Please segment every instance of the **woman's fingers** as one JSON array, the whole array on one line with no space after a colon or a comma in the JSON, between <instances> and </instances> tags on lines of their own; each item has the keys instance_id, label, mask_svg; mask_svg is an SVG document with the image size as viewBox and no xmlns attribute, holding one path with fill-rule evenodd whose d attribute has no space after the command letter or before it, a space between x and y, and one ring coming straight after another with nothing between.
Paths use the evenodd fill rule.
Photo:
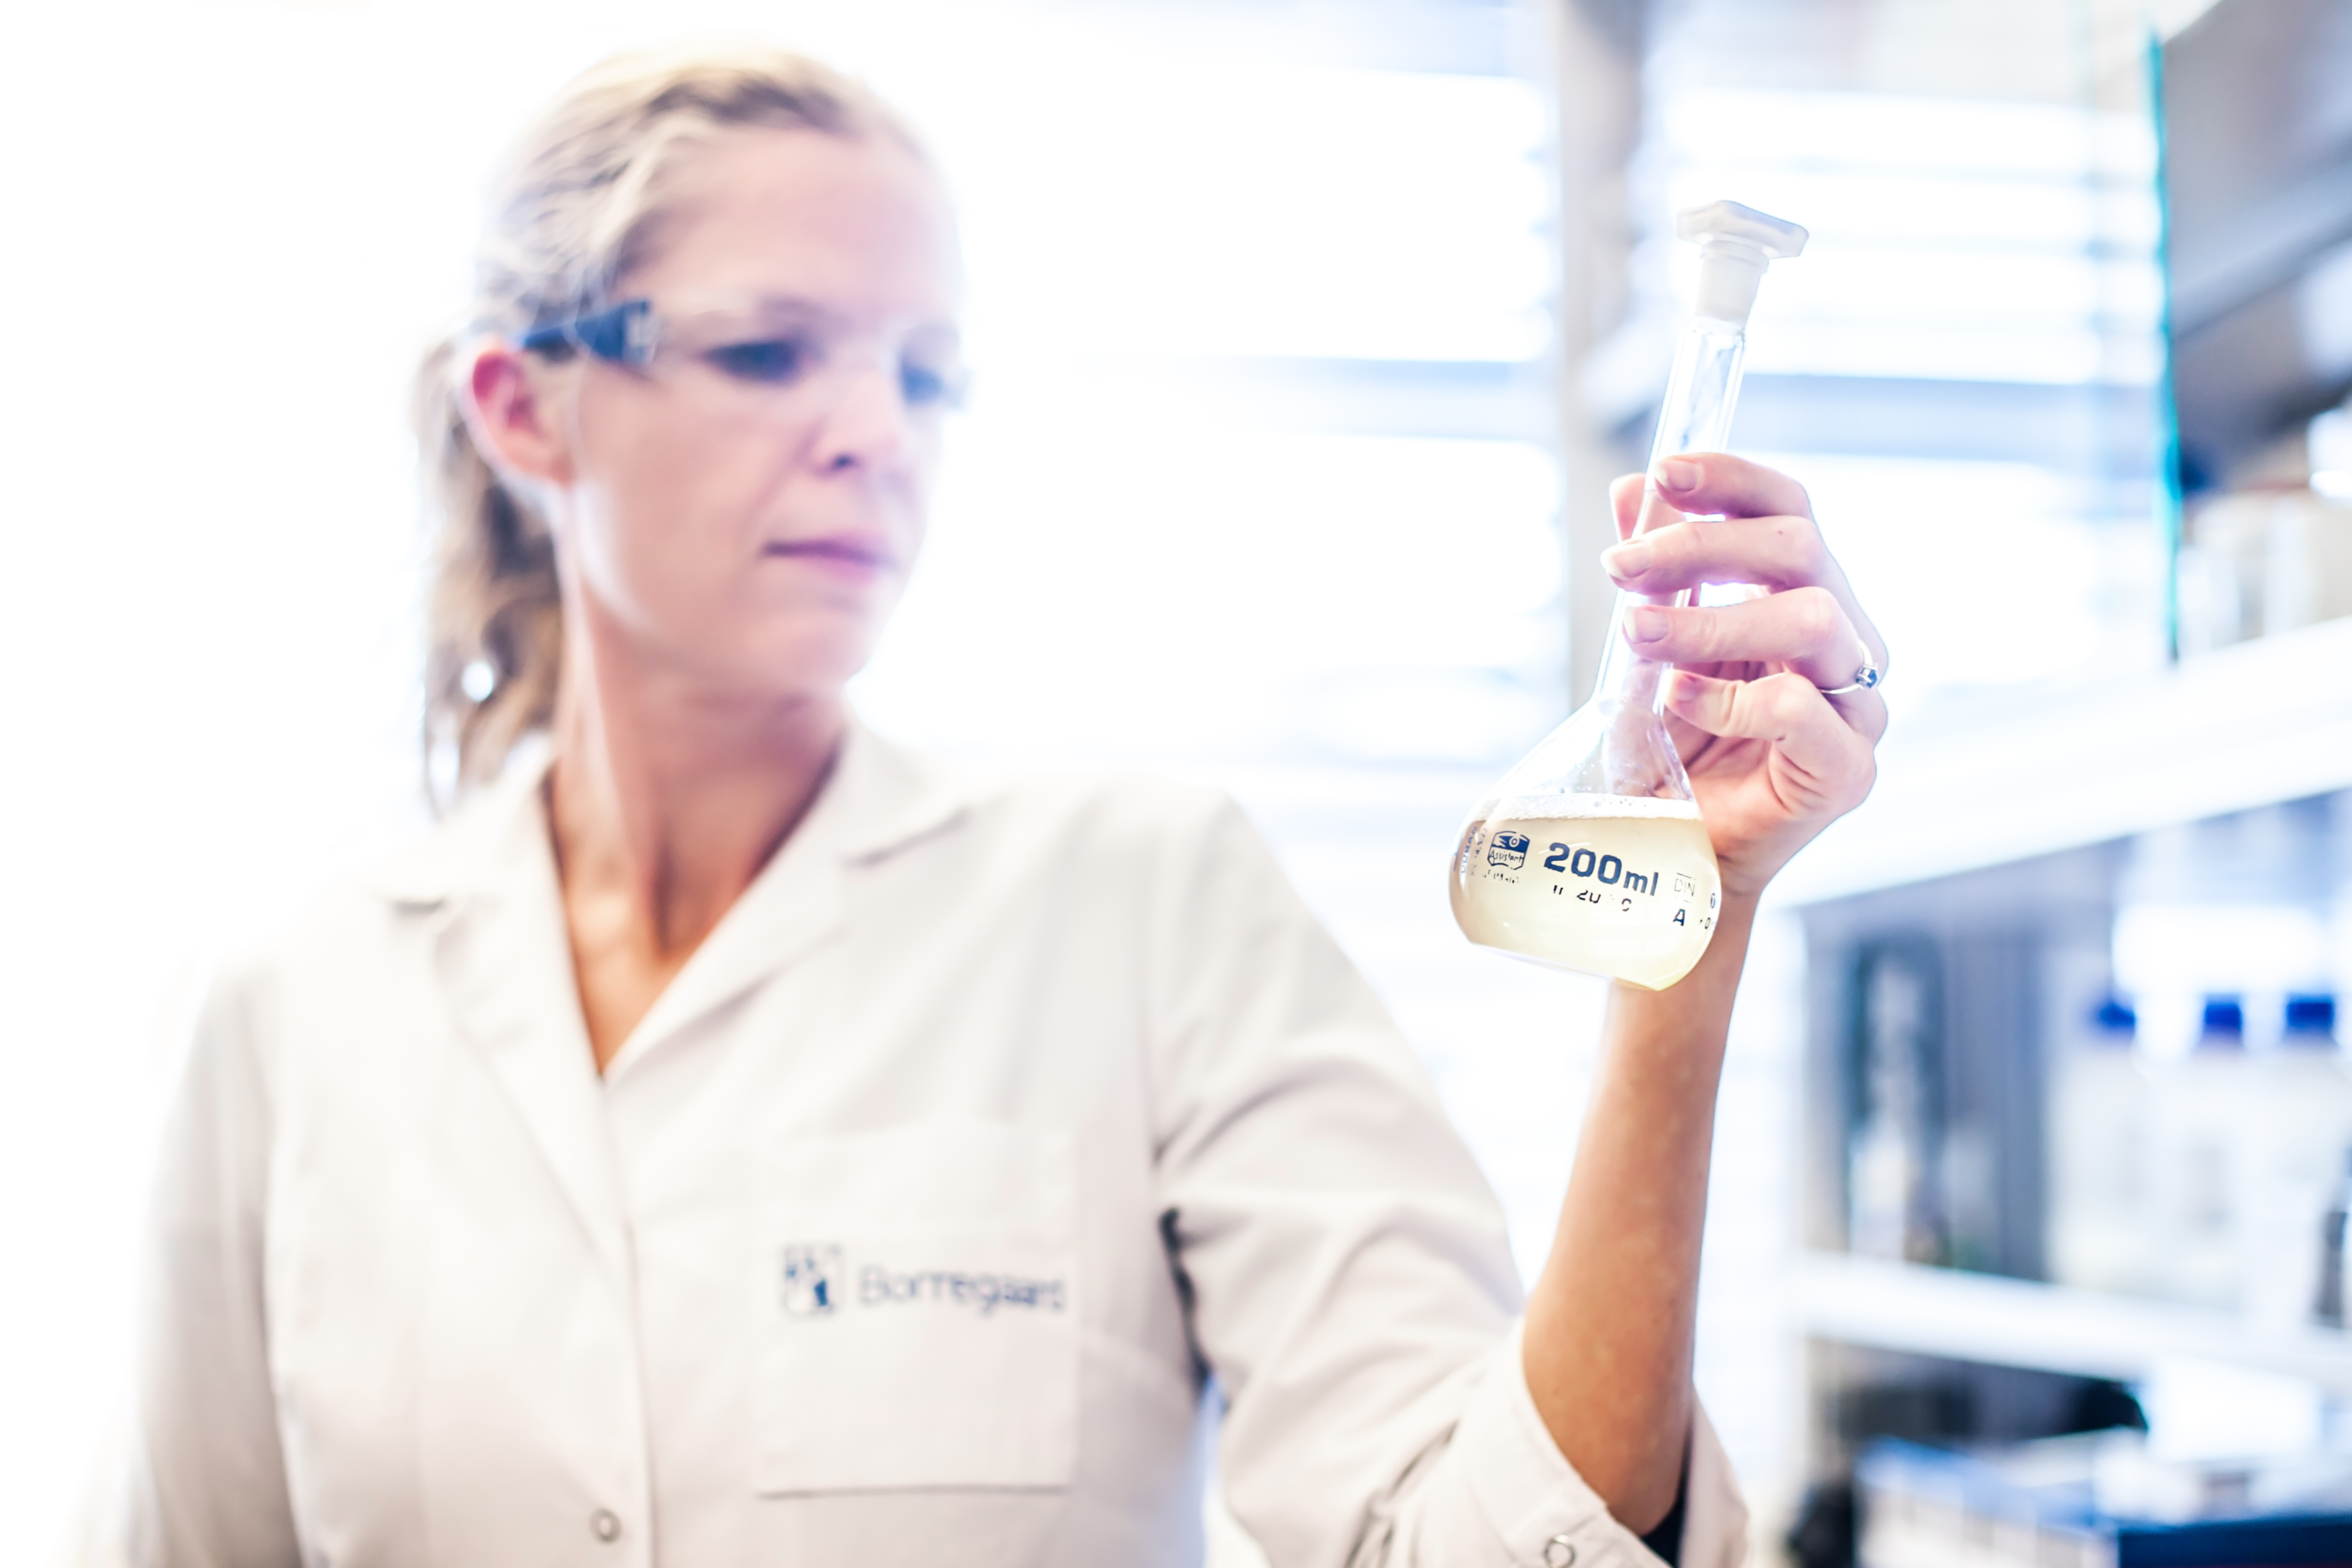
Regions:
<instances>
[{"instance_id":1,"label":"woman's fingers","mask_svg":"<svg viewBox=\"0 0 2352 1568\"><path fill-rule=\"evenodd\" d=\"M1620 475L1611 482L1609 491L1619 540L1631 539L1639 518L1641 502L1645 486L1643 476L1640 474Z\"/></svg>"},{"instance_id":2,"label":"woman's fingers","mask_svg":"<svg viewBox=\"0 0 2352 1568\"><path fill-rule=\"evenodd\" d=\"M1779 471L1726 453L1687 453L1661 460L1650 480L1655 483L1659 498L1673 512L1686 516L1755 517L1781 514L1811 518L1810 498L1801 484ZM1632 537L1647 485L1644 475L1622 476L1611 484L1611 497L1621 539Z\"/></svg>"},{"instance_id":3,"label":"woman's fingers","mask_svg":"<svg viewBox=\"0 0 2352 1568\"><path fill-rule=\"evenodd\" d=\"M1874 735L1857 731L1813 685L1793 671L1748 681L1722 680L1678 669L1670 678L1665 693L1668 710L1697 728L1715 735L1768 742L1776 748L1817 798L1793 803L1818 814L1838 814L1859 803L1868 793L1874 773Z\"/></svg>"},{"instance_id":4,"label":"woman's fingers","mask_svg":"<svg viewBox=\"0 0 2352 1568\"><path fill-rule=\"evenodd\" d=\"M1632 647L1645 658L1679 667L1750 664L1785 667L1819 691L1848 685L1863 664L1873 661L1872 653L1836 597L1823 587L1806 586L1727 606L1698 608L1633 605L1626 614L1625 634ZM1835 698L1836 711L1874 740L1885 729L1885 706L1874 691L1856 691Z\"/></svg>"},{"instance_id":5,"label":"woman's fingers","mask_svg":"<svg viewBox=\"0 0 2352 1568\"><path fill-rule=\"evenodd\" d=\"M1821 587L1804 587L1723 606L1687 609L1639 604L1627 607L1624 634L1632 647L1645 658L1681 666L1723 663L1769 663L1792 668L1820 688L1845 685L1868 652L1834 596Z\"/></svg>"},{"instance_id":6,"label":"woman's fingers","mask_svg":"<svg viewBox=\"0 0 2352 1568\"><path fill-rule=\"evenodd\" d=\"M1708 584L1746 583L1780 591L1816 585L1834 595L1867 650L1868 661L1884 672L1888 665L1886 647L1811 518L1809 499L1800 484L1777 471L1727 454L1703 452L1665 459L1658 465L1657 487L1672 515L1721 513L1722 521L1654 522L1638 540L1631 532L1640 514L1644 488L1641 476L1626 476L1611 488L1622 542L1604 553L1602 563L1620 587L1633 593L1662 596ZM1835 683L1851 679L1851 668Z\"/></svg>"},{"instance_id":7,"label":"woman's fingers","mask_svg":"<svg viewBox=\"0 0 2352 1568\"><path fill-rule=\"evenodd\" d=\"M1775 589L1844 584L1844 577L1811 520L1799 515L1675 523L1612 547L1602 557L1603 565L1620 587L1640 594L1664 595L1709 584L1750 583Z\"/></svg>"},{"instance_id":8,"label":"woman's fingers","mask_svg":"<svg viewBox=\"0 0 2352 1568\"><path fill-rule=\"evenodd\" d=\"M1811 517L1810 496L1800 483L1780 471L1726 453L1685 453L1659 461L1655 476L1662 498L1685 515L1753 517L1781 514Z\"/></svg>"}]
</instances>

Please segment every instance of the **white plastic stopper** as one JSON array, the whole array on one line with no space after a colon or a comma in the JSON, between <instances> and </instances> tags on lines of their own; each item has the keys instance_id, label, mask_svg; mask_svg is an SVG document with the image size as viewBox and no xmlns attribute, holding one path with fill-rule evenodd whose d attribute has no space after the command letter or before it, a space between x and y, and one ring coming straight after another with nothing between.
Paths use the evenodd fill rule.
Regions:
<instances>
[{"instance_id":1,"label":"white plastic stopper","mask_svg":"<svg viewBox=\"0 0 2352 1568\"><path fill-rule=\"evenodd\" d=\"M1700 245L1700 267L1696 314L1745 326L1763 275L1771 260L1793 258L1801 252L1810 237L1803 227L1727 200L1684 210L1677 215L1677 236Z\"/></svg>"}]
</instances>

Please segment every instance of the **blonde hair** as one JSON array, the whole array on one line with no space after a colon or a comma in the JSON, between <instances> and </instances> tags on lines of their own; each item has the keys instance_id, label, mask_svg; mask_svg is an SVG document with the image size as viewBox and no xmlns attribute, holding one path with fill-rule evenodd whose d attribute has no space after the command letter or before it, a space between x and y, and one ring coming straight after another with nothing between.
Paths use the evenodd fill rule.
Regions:
<instances>
[{"instance_id":1,"label":"blonde hair","mask_svg":"<svg viewBox=\"0 0 2352 1568\"><path fill-rule=\"evenodd\" d=\"M464 416L468 342L485 331L510 337L598 310L646 252L661 211L662 178L680 150L734 128L804 129L851 139L887 138L924 157L911 127L866 88L808 58L764 46L696 47L614 57L573 79L521 133L494 180L476 259L473 298L467 321L433 344L423 357L414 384L414 418L432 550L425 668L425 742L428 792L438 805L498 773L519 741L551 719L564 634L553 542L530 498L503 484L475 444Z\"/></svg>"}]
</instances>

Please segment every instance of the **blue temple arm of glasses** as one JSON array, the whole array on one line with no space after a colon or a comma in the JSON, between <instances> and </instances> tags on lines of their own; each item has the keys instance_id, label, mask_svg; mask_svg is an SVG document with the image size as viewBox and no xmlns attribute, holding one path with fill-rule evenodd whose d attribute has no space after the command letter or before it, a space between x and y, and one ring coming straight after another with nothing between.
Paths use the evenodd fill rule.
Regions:
<instances>
[{"instance_id":1,"label":"blue temple arm of glasses","mask_svg":"<svg viewBox=\"0 0 2352 1568\"><path fill-rule=\"evenodd\" d=\"M519 345L527 352L543 353L562 349L579 349L614 364L641 364L651 355L651 301L635 299L583 317L534 328L522 335Z\"/></svg>"}]
</instances>

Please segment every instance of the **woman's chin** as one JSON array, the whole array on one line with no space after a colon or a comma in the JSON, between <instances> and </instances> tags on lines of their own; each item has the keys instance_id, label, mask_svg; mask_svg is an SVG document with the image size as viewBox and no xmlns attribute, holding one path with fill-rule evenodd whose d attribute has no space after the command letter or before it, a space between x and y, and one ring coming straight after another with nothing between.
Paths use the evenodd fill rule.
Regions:
<instances>
[{"instance_id":1,"label":"woman's chin","mask_svg":"<svg viewBox=\"0 0 2352 1568\"><path fill-rule=\"evenodd\" d=\"M754 657L730 659L739 683L779 700L839 700L847 683L869 662L878 639L871 627L839 628L829 635L810 629L790 636L762 639L750 651Z\"/></svg>"}]
</instances>

